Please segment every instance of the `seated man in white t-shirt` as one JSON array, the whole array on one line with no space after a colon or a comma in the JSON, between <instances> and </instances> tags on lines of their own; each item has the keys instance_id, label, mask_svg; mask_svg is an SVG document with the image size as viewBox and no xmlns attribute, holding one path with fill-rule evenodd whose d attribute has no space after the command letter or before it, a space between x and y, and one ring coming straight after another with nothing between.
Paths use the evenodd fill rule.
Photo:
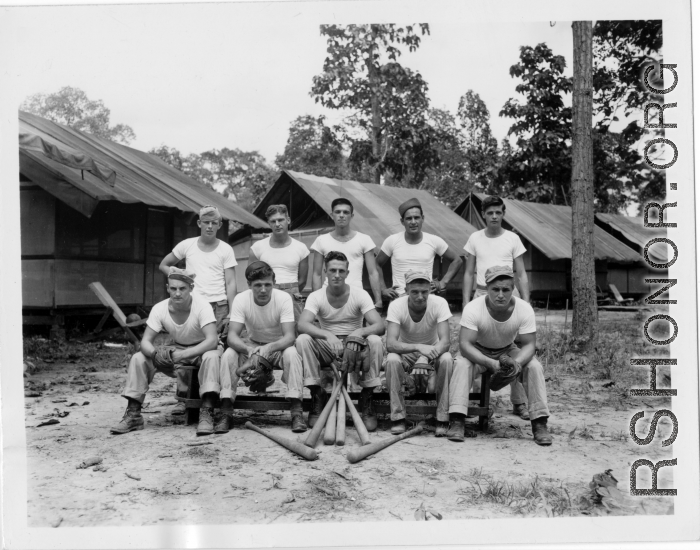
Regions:
<instances>
[{"instance_id":1,"label":"seated man in white t-shirt","mask_svg":"<svg viewBox=\"0 0 700 550\"><path fill-rule=\"evenodd\" d=\"M393 284L392 288L382 290L383 297L389 300L405 295L405 276L408 271L418 271L432 273L435 255L443 257L451 262L443 278L432 285L432 291L439 294L445 291L446 287L462 266L462 260L447 244L442 238L422 231L424 219L422 207L418 199L413 198L399 205L399 211L405 231L390 236L386 238L377 257L377 263L380 268L391 258L392 276Z\"/></svg>"},{"instance_id":2,"label":"seated man in white t-shirt","mask_svg":"<svg viewBox=\"0 0 700 550\"><path fill-rule=\"evenodd\" d=\"M275 288L282 290L291 296L294 304L295 321L297 320L303 308L303 298L301 294L307 283L309 250L305 244L289 236L288 230L291 222L286 205L281 204L268 207L265 215L272 232L271 237L257 241L251 246L249 256L249 265L258 260L265 262L273 269L275 276Z\"/></svg>"},{"instance_id":3,"label":"seated man in white t-shirt","mask_svg":"<svg viewBox=\"0 0 700 550\"><path fill-rule=\"evenodd\" d=\"M526 250L518 235L502 227L502 223L506 208L503 199L497 196L488 196L482 201L481 213L486 225L485 229L477 231L470 236L464 248L466 252L466 262L463 283L463 308L470 302L475 272L477 285L473 299L486 294L486 285L484 275L489 267L501 265L512 266L516 276L513 295L529 303L529 285L523 259ZM524 388L520 382L514 381L511 385L511 402L513 406L513 413L525 420L529 419Z\"/></svg>"},{"instance_id":4,"label":"seated man in white t-shirt","mask_svg":"<svg viewBox=\"0 0 700 550\"><path fill-rule=\"evenodd\" d=\"M275 366L283 370L282 381L287 384L287 399L291 400L292 420L292 432L305 432L306 427L301 416L302 406L301 402L303 387L303 369L301 359L294 346L295 336L295 328L292 298L285 292L275 288L275 273L266 262L256 261L248 265L245 275L250 289L238 294L234 300L229 327L228 340L229 347L224 353L222 360L223 367L221 395L225 402L221 411L230 419L240 375L236 372L254 354L258 354L265 358ZM244 327L247 332L247 341L240 337Z\"/></svg>"},{"instance_id":5,"label":"seated man in white t-shirt","mask_svg":"<svg viewBox=\"0 0 700 550\"><path fill-rule=\"evenodd\" d=\"M330 216L334 223L334 228L331 232L318 236L310 247L314 251L312 289L315 291L328 284L323 272L325 256L332 251L338 251L345 254L349 262L349 273L345 283L363 289L363 268L366 264L370 284L375 300L375 309L382 309L382 300L380 279L376 264L375 253L376 246L371 237L351 228L351 221L354 215L354 207L351 201L343 197L332 200Z\"/></svg>"},{"instance_id":6,"label":"seated man in white t-shirt","mask_svg":"<svg viewBox=\"0 0 700 550\"><path fill-rule=\"evenodd\" d=\"M186 259L186 269L197 274L195 286L193 294L200 296L210 303L216 319L216 328L219 333L226 333L231 304L236 294L236 285L235 268L237 264L232 247L215 236L222 224L222 216L215 206L206 205L200 209L197 223L200 230L200 236L182 240L162 261L159 268L167 277L169 268ZM181 415L185 413L184 403L180 402L170 412L174 415ZM187 384L178 372L178 393L186 392Z\"/></svg>"},{"instance_id":7,"label":"seated man in white t-shirt","mask_svg":"<svg viewBox=\"0 0 700 550\"><path fill-rule=\"evenodd\" d=\"M452 316L447 301L443 298L430 294L431 276L428 272L409 271L406 275L406 295L391 302L388 309L387 347L386 380L390 395L392 434L405 433L405 406L402 391L402 383L412 370L416 370L421 366L433 371L435 390L429 387L429 391L436 391L438 426L435 435L439 437L445 436L454 441L464 441L465 419L468 412L469 396L469 370L465 362L455 363L450 352L450 333L449 320Z\"/></svg>"},{"instance_id":8,"label":"seated man in white t-shirt","mask_svg":"<svg viewBox=\"0 0 700 550\"><path fill-rule=\"evenodd\" d=\"M514 274L510 266L492 266L485 272L485 280L487 287L487 294L469 302L463 311L460 335L460 352L470 368L474 368L478 374L488 371L494 374L500 370L499 358L504 354L508 354L522 366L522 372L520 378L524 386L528 401L529 413L535 442L540 445L551 445L552 439L547 430L547 421L549 413L543 367L535 356L536 344L536 329L534 309L522 299L513 296ZM514 343L516 336L520 337L521 349Z\"/></svg>"},{"instance_id":9,"label":"seated man in white t-shirt","mask_svg":"<svg viewBox=\"0 0 700 550\"><path fill-rule=\"evenodd\" d=\"M380 337L385 329L383 320L375 308L371 298L365 290L346 284L349 262L343 252L331 251L324 259L328 282L327 286L311 293L308 298L298 324L299 335L296 341L296 347L303 360L304 372L304 385L308 387L312 395L313 407L309 415L309 426L313 427L325 404L326 393L321 384L321 367L343 356L345 339L350 335L366 339L369 350L369 369L362 373L359 384L362 388L360 400L360 414L368 431L374 431L377 426L377 419L372 406L372 394L375 388L381 385L379 375L383 357L383 345ZM313 324L317 318L320 326ZM363 318L367 323L363 329Z\"/></svg>"},{"instance_id":10,"label":"seated man in white t-shirt","mask_svg":"<svg viewBox=\"0 0 700 550\"><path fill-rule=\"evenodd\" d=\"M214 313L206 301L193 293L195 274L188 271L170 267L167 288L170 298L160 302L153 306L148 318L144 335L141 342L141 350L132 356L129 364L125 389L122 394L128 401L127 409L120 423L111 429L111 433L120 434L143 429L144 425L141 408L150 384L157 371L174 378L187 365L199 367L200 396L202 400L197 435L208 435L214 433L213 407L221 388L221 376L220 353L217 349L218 341ZM171 368L154 366L152 359L156 352L153 339L162 331L166 331L172 340L172 345L179 349L171 354L175 365Z\"/></svg>"}]
</instances>

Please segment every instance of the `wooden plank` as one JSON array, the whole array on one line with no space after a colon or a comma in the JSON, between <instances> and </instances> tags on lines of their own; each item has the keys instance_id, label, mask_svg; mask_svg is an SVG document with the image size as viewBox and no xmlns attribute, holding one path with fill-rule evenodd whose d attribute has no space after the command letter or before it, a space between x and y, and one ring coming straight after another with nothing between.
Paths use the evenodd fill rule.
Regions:
<instances>
[{"instance_id":1,"label":"wooden plank","mask_svg":"<svg viewBox=\"0 0 700 550\"><path fill-rule=\"evenodd\" d=\"M21 264L22 268L22 303L23 307L35 307L50 308L54 306L55 295L54 294L54 260L46 259L48 260L22 260Z\"/></svg>"},{"instance_id":2,"label":"wooden plank","mask_svg":"<svg viewBox=\"0 0 700 550\"><path fill-rule=\"evenodd\" d=\"M122 327L126 327L126 317L120 308L104 287L100 282L91 282L88 286L97 297L103 305L111 310L114 317Z\"/></svg>"}]
</instances>

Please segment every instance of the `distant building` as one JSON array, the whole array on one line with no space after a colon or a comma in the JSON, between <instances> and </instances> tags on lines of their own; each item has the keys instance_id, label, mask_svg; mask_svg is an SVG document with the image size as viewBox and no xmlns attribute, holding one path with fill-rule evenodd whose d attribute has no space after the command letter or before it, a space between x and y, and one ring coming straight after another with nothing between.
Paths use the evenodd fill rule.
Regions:
<instances>
[{"instance_id":1,"label":"distant building","mask_svg":"<svg viewBox=\"0 0 700 550\"><path fill-rule=\"evenodd\" d=\"M67 313L95 313L100 303L87 284L100 281L120 306L150 306L166 297L165 278L157 268L160 262L181 239L198 235L197 212L205 204L217 205L225 219L258 228L267 227L265 223L207 186L192 179L150 154L78 131L31 114L19 112L19 129L22 289L24 323L51 324ZM218 237L226 241L228 226L225 222Z\"/></svg>"}]
</instances>

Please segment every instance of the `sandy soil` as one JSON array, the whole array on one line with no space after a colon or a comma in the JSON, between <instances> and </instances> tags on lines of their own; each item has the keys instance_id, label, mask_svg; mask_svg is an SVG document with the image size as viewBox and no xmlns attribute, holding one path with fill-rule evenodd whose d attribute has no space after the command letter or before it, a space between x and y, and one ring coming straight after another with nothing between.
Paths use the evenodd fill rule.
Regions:
<instances>
[{"instance_id":1,"label":"sandy soil","mask_svg":"<svg viewBox=\"0 0 700 550\"><path fill-rule=\"evenodd\" d=\"M69 526L338 521L414 521L421 505L446 519L595 514L673 514L672 498L628 498L629 465L640 457L656 460L672 457L672 448L661 450L661 436L670 434L670 425L660 422L654 443L642 449L629 439L629 420L636 411L648 411L638 425L645 426L662 403L661 399L613 398L613 389L604 387L606 381L568 374L549 379L548 387L554 445L540 448L533 442L529 423L511 414L508 388L492 396L494 413L488 433L480 433L461 444L435 438L431 426L422 435L403 441L357 464L351 466L344 455L360 441L349 423L346 447L318 445L319 461L307 462L260 435L242 427L247 420L284 437L302 439L289 431L289 413L255 413L237 411L234 429L227 434L197 439L194 427L168 415L174 401L174 381L158 374L147 397L146 430L111 437L108 429L120 420L125 403L120 396L129 348L111 348L94 344L78 346L70 359L49 363L34 359L39 371L27 378L26 391L40 396L26 398L29 526ZM622 498L609 509L589 501L591 476L610 469L618 480ZM371 435L372 442L389 436L389 419L380 419L380 429ZM661 468L658 487L672 487L672 468ZM91 456L103 459L97 470L76 468ZM649 469L639 469L640 487L649 487ZM51 417L60 423L37 427ZM556 326L559 315L549 315L548 322ZM630 314L619 314L625 322L634 322Z\"/></svg>"}]
</instances>

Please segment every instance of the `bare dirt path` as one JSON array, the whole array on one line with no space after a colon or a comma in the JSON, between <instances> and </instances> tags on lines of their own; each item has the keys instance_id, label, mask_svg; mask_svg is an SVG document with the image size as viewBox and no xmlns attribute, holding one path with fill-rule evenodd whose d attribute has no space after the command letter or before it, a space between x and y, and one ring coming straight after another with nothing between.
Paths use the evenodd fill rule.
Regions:
<instances>
[{"instance_id":1,"label":"bare dirt path","mask_svg":"<svg viewBox=\"0 0 700 550\"><path fill-rule=\"evenodd\" d=\"M235 428L225 435L196 438L194 427L168 416L174 401L174 381L158 374L147 398L145 430L112 437L108 431L121 417L125 403L120 395L129 348L105 348L95 344L72 347L52 364L35 359L39 371L28 378L26 392L41 395L26 398L29 526L67 526L298 522L313 521L415 521L415 512L421 505L441 515L445 520L533 515L626 514L672 514L672 498L631 499L622 507L589 506L591 476L611 468L623 495L629 495L628 481L631 462L642 457L655 461L672 456L672 448L661 450L660 442L671 426L660 422L655 442L642 450L629 439L629 418L640 409L648 411L640 426L646 425L662 400L613 398L614 387L603 387L609 381L568 373L549 378L548 387L554 445L540 448L533 442L529 423L511 414L507 387L493 396L494 413L488 434L480 433L461 444L434 437L431 430L393 446L353 466L344 458L349 448L359 443L356 433L349 423L346 447L318 446L320 460L308 463L258 434L242 428L246 420L291 439L288 413L237 413ZM91 456L103 459L98 471L76 467ZM659 487L672 486L672 468L661 468ZM383 419L372 440L389 437L389 419ZM640 486L649 487L649 469L639 469ZM58 424L36 427L48 419L58 419Z\"/></svg>"}]
</instances>

